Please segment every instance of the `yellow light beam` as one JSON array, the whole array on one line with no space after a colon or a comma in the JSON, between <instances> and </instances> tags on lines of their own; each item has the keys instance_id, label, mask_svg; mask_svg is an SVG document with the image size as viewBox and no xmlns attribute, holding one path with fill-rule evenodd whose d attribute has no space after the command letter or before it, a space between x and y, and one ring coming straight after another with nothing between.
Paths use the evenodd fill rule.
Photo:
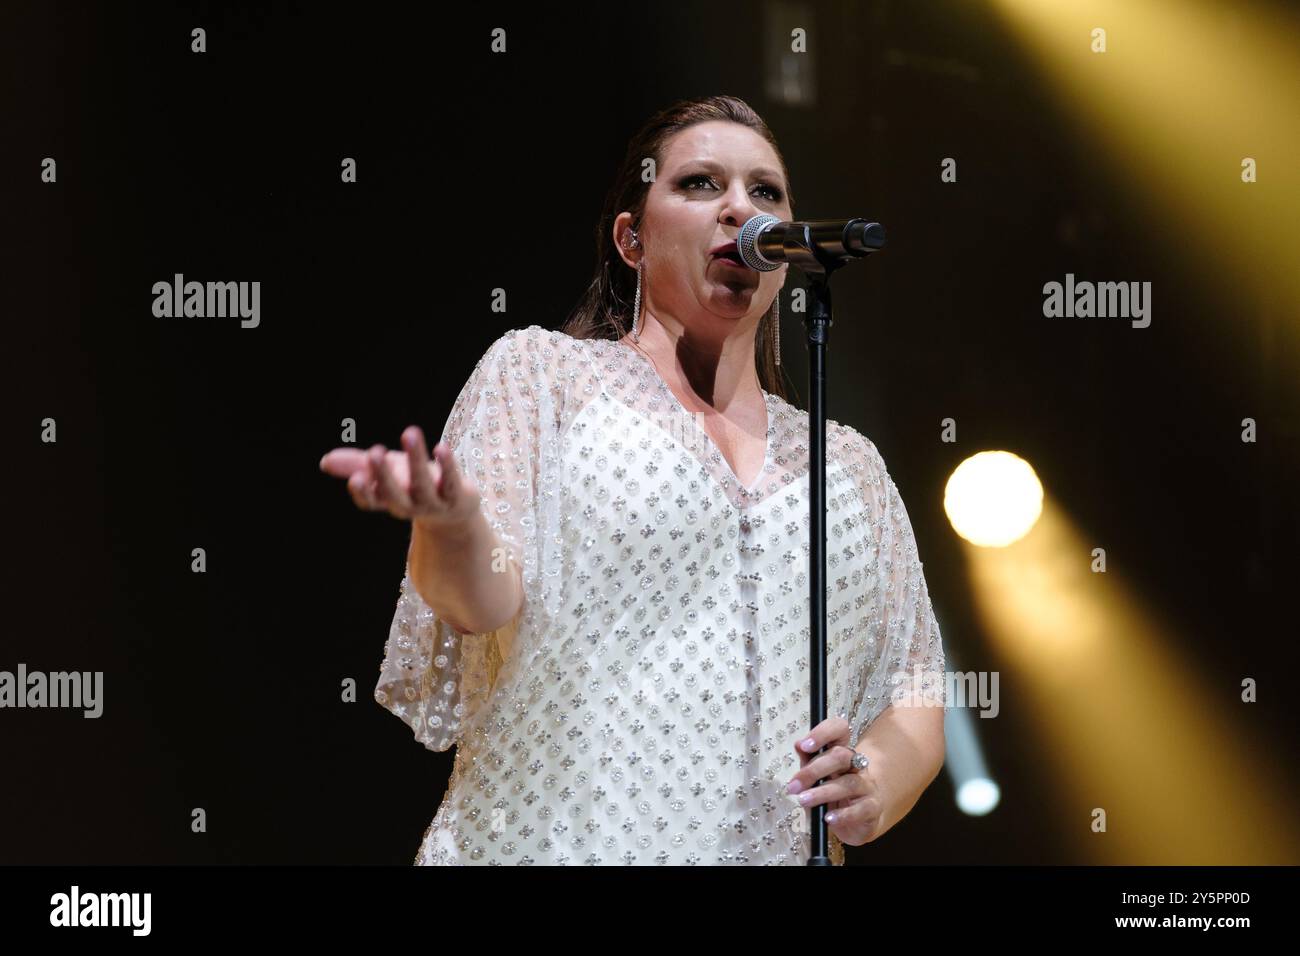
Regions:
<instances>
[{"instance_id":1,"label":"yellow light beam","mask_svg":"<svg viewBox=\"0 0 1300 956\"><path fill-rule=\"evenodd\" d=\"M1177 250L1196 261L1208 279L1231 291L1234 283L1250 282L1241 305L1252 308L1257 298L1284 311L1291 346L1300 344L1300 49L1295 21L1266 6L1198 0L1094 0L1086 4L1047 0L994 0L993 4L1059 94L1063 116L1081 119L1080 149L1114 165L1132 185L1127 200L1145 207L1156 231L1167 236ZM1255 159L1257 182L1242 182L1242 160ZM1236 335L1238 315L1224 315L1220 334ZM1093 29L1105 29L1106 53L1093 52Z\"/></svg>"},{"instance_id":2,"label":"yellow light beam","mask_svg":"<svg viewBox=\"0 0 1300 956\"><path fill-rule=\"evenodd\" d=\"M1300 862L1300 841L1294 820L1294 794L1287 794L1273 766L1291 756L1272 752L1253 724L1252 704L1241 702L1240 679L1256 677L1265 693L1292 693L1288 678L1273 674L1218 674L1209 684L1190 666L1178 636L1164 634L1112 570L1092 572L1092 548L1048 495L1037 523L1027 536L1004 548L982 548L964 542L978 614L1009 666L1000 679L1001 711L1026 710L1041 730L1043 755L1039 770L1059 787L1056 822L1081 857L1110 865L1274 865ZM1095 808L1106 811L1106 833L1091 830ZM1239 640L1241 635L1223 634L1223 641Z\"/></svg>"}]
</instances>

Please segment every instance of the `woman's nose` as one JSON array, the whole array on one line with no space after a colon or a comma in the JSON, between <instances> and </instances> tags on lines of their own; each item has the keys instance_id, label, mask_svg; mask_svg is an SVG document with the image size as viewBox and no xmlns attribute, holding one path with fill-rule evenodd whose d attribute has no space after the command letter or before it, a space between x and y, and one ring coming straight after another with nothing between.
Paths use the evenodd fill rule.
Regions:
<instances>
[{"instance_id":1,"label":"woman's nose","mask_svg":"<svg viewBox=\"0 0 1300 956\"><path fill-rule=\"evenodd\" d=\"M743 184L733 184L726 195L720 217L721 223L733 225L742 225L751 218L759 213L749 195L744 191Z\"/></svg>"}]
</instances>

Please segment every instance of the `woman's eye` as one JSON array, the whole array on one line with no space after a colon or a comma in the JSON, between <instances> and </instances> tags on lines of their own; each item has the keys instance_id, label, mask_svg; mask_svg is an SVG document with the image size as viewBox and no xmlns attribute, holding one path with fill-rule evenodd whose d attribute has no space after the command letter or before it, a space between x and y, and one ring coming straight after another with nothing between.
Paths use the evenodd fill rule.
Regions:
<instances>
[{"instance_id":1,"label":"woman's eye","mask_svg":"<svg viewBox=\"0 0 1300 956\"><path fill-rule=\"evenodd\" d=\"M779 202L782 197L781 191L777 188L765 183L759 183L755 188L766 192L766 198L772 202ZM712 180L708 177L703 175L694 175L685 178L681 181L680 185L689 191L693 183L702 182L712 184Z\"/></svg>"}]
</instances>

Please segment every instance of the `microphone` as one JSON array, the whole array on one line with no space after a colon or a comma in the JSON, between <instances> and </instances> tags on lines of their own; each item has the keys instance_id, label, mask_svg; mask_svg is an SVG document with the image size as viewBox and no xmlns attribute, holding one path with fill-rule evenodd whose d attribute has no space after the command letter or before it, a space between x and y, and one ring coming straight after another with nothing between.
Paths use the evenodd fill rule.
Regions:
<instances>
[{"instance_id":1,"label":"microphone","mask_svg":"<svg viewBox=\"0 0 1300 956\"><path fill-rule=\"evenodd\" d=\"M738 254L744 265L759 272L773 271L786 262L797 264L808 261L810 255L825 264L827 260L838 260L836 267L848 260L867 256L884 245L885 235L883 225L862 219L796 222L784 222L771 215L760 214L753 217L743 225L736 241Z\"/></svg>"}]
</instances>

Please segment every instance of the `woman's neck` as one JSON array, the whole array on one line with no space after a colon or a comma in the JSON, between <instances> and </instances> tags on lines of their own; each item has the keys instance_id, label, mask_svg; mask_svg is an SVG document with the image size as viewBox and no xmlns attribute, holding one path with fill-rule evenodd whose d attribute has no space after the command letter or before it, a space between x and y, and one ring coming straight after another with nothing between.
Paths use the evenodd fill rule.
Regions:
<instances>
[{"instance_id":1,"label":"woman's neck","mask_svg":"<svg viewBox=\"0 0 1300 956\"><path fill-rule=\"evenodd\" d=\"M665 383L680 397L685 392L697 402L721 412L736 403L745 404L764 399L755 364L753 335L727 338L720 342L703 342L688 334L678 334L653 318L647 313L639 333L639 342L633 340L630 334L619 341L649 358Z\"/></svg>"}]
</instances>

